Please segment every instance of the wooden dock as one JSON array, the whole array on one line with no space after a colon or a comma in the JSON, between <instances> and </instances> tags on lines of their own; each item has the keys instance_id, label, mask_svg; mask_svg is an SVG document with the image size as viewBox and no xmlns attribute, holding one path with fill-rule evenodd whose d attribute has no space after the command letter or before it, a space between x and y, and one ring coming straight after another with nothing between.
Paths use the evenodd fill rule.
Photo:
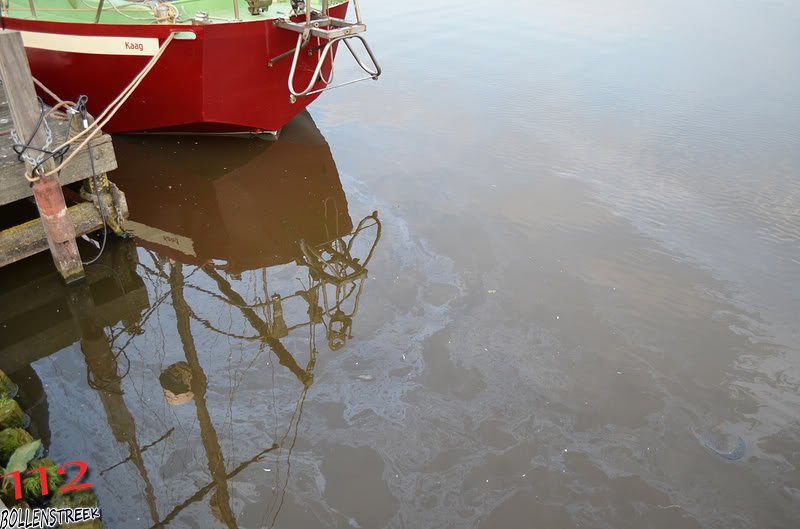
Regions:
<instances>
[{"instance_id":1,"label":"wooden dock","mask_svg":"<svg viewBox=\"0 0 800 529\"><path fill-rule=\"evenodd\" d=\"M11 130L16 131L18 138L26 138L32 147L43 147L46 143L46 130L37 124L41 113L28 63L19 32L0 30L0 151L0 208L16 201L34 199L40 216L0 231L0 268L50 248L57 269L67 282L82 278L84 273L75 238L100 229L106 224L110 230L121 234L121 221L127 217L127 206L122 193L107 179L106 173L117 168L111 137L104 134L98 135L58 172L58 176L43 177L32 184L25 176L32 169L15 151ZM48 116L47 122L52 134L51 146L60 145L76 132L66 114L57 112ZM83 189L92 201L81 200L79 193L61 186L83 182ZM56 167L56 163L50 160L43 166L46 172ZM73 205L67 208L66 196Z\"/></svg>"}]
</instances>

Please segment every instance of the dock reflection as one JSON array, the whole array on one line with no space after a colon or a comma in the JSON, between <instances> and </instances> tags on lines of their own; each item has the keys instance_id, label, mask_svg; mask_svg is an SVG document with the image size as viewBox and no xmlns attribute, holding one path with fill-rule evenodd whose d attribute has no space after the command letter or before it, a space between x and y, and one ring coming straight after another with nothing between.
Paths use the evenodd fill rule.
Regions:
<instances>
[{"instance_id":1,"label":"dock reflection","mask_svg":"<svg viewBox=\"0 0 800 529\"><path fill-rule=\"evenodd\" d=\"M291 461L306 398L314 381L318 354L340 350L351 340L370 261L382 234L377 211L354 224L330 149L306 113L288 127L280 140L274 143L222 138L125 137L115 143L121 169L114 179L127 194L135 239L111 243L99 266L89 268L89 282L61 290L58 323L31 316L38 308L1 304L0 322L26 321L11 332L3 327L2 368L18 376L41 378L40 413L29 412L42 426L38 436L51 438L48 428L108 432L117 446L85 441L97 455L77 454L99 471L93 478L106 519L115 527L144 527L132 521L145 512L151 527L212 527L214 518L227 528L274 525L285 501L291 474ZM76 342L82 354L86 376L61 393L48 384L51 373L36 363L50 355L60 357ZM67 419L48 413L46 399L70 399L78 393L80 401L100 403L93 413ZM242 480L272 494L265 504L248 504ZM46 442L53 457L75 457L75 447ZM7 295L23 300L31 297L36 281ZM268 483L261 469L269 455L271 463Z\"/></svg>"}]
</instances>

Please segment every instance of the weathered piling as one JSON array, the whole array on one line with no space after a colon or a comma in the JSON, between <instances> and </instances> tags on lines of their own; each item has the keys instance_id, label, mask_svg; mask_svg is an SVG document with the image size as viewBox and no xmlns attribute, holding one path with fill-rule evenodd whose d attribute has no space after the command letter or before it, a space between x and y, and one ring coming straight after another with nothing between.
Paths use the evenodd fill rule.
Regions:
<instances>
[{"instance_id":1,"label":"weathered piling","mask_svg":"<svg viewBox=\"0 0 800 529\"><path fill-rule=\"evenodd\" d=\"M39 218L0 232L0 267L49 248L58 271L68 283L85 276L75 237L97 230L107 224L113 231L120 232L120 221L127 216L127 207L122 194L105 178L105 172L117 168L110 137L101 135L84 148L56 175L44 175L56 167L55 160L46 156L41 166L42 172L32 184L25 176L32 173L31 161L20 161L11 132L15 132L18 141L28 147L33 156L38 156L49 144L57 144L69 137L70 127L68 121L52 115L47 118L48 131L40 123L42 113L22 41L19 32L0 30L0 77L4 96L0 105L0 206L32 196L38 208ZM68 208L61 185L94 178L100 185L88 185L92 202L84 202Z\"/></svg>"},{"instance_id":2,"label":"weathered piling","mask_svg":"<svg viewBox=\"0 0 800 529\"><path fill-rule=\"evenodd\" d=\"M1 32L0 37L0 77L3 81L12 118L18 137L28 139L31 145L42 147L47 143L45 130L35 124L39 111L32 77L20 34L16 32ZM33 192L54 261L59 271L68 282L84 276L83 268L75 239L75 230L66 213L66 205L60 184L55 176L43 177L33 184ZM53 160L47 160L43 166L46 172L56 167Z\"/></svg>"}]
</instances>

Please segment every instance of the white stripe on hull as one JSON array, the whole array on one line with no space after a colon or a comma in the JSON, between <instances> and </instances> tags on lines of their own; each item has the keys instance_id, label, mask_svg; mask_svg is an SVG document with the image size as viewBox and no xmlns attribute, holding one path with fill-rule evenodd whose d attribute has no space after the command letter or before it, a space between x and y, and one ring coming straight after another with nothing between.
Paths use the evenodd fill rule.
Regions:
<instances>
[{"instance_id":1,"label":"white stripe on hull","mask_svg":"<svg viewBox=\"0 0 800 529\"><path fill-rule=\"evenodd\" d=\"M159 48L158 38L131 37L70 35L62 34L21 31L24 47L65 52L101 55L118 55L151 56L155 55Z\"/></svg>"}]
</instances>

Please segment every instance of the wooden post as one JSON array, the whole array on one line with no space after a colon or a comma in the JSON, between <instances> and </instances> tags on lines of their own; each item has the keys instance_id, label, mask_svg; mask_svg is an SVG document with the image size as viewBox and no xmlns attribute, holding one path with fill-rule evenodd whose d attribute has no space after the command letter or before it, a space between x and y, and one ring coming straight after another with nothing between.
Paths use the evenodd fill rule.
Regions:
<instances>
[{"instance_id":1,"label":"wooden post","mask_svg":"<svg viewBox=\"0 0 800 529\"><path fill-rule=\"evenodd\" d=\"M40 109L36 96L31 72L20 33L16 31L1 30L0 35L0 77L4 84L10 110L17 135L22 140L30 140L31 145L39 147L45 145L46 134L41 126L32 139L40 113ZM85 276L75 239L76 235L73 224L69 217L64 198L57 175L46 178L40 178L33 186L33 192L56 268L68 283ZM43 165L45 172L55 168L54 162L50 160Z\"/></svg>"}]
</instances>

